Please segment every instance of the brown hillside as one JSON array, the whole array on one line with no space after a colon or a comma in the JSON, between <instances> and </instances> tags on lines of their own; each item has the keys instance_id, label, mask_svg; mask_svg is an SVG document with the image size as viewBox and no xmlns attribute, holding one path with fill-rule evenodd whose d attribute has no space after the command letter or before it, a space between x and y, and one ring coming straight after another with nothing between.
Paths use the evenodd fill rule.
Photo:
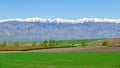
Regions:
<instances>
[{"instance_id":1,"label":"brown hillside","mask_svg":"<svg viewBox=\"0 0 120 68\"><path fill-rule=\"evenodd\" d=\"M120 46L120 38L112 38L108 39L108 41L110 44L111 45L116 46Z\"/></svg>"}]
</instances>

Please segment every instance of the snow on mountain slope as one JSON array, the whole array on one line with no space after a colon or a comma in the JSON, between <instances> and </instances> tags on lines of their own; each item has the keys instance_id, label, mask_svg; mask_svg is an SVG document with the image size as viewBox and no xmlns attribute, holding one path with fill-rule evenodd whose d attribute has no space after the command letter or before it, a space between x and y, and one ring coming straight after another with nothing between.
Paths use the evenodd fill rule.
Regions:
<instances>
[{"instance_id":1,"label":"snow on mountain slope","mask_svg":"<svg viewBox=\"0 0 120 68\"><path fill-rule=\"evenodd\" d=\"M100 18L89 18L75 19L77 20L71 19L61 19L63 18L50 19L36 18L38 17L34 18L18 19L8 19L0 20L0 40L29 40L38 41L42 40L59 39L57 40L64 39L83 39L100 38L111 38L120 37L120 19L116 19Z\"/></svg>"},{"instance_id":2,"label":"snow on mountain slope","mask_svg":"<svg viewBox=\"0 0 120 68\"><path fill-rule=\"evenodd\" d=\"M18 18L12 19L6 19L0 20L0 23L5 22L13 21L24 22L50 22L63 23L78 23L91 22L109 22L120 23L120 19L116 19L102 18L88 18L74 19L69 19L57 18L53 19L49 18L48 19L36 17L32 17L34 18L28 18L22 19Z\"/></svg>"}]
</instances>

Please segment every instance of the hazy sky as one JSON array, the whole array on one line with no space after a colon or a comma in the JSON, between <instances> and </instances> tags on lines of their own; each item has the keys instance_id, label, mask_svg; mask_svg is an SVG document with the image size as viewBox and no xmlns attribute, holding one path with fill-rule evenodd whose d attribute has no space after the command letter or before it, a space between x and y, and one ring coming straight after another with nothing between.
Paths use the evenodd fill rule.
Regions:
<instances>
[{"instance_id":1,"label":"hazy sky","mask_svg":"<svg viewBox=\"0 0 120 68\"><path fill-rule=\"evenodd\" d=\"M76 19L85 17L92 18L96 18L94 17L101 18L118 18L116 19L120 18L120 0L0 0L0 19L13 18L27 18L34 17L51 18L59 18Z\"/></svg>"}]
</instances>

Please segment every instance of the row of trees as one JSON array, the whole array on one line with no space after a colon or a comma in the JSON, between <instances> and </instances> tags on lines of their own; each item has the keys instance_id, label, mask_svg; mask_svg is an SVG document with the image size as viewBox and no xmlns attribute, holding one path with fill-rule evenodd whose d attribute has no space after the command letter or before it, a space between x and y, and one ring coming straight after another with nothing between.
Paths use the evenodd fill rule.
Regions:
<instances>
[{"instance_id":1,"label":"row of trees","mask_svg":"<svg viewBox=\"0 0 120 68\"><path fill-rule=\"evenodd\" d=\"M49 41L46 40L42 42L22 42L18 41L12 42L4 42L6 41L0 42L0 46L57 46L57 41L53 40L49 40Z\"/></svg>"},{"instance_id":2,"label":"row of trees","mask_svg":"<svg viewBox=\"0 0 120 68\"><path fill-rule=\"evenodd\" d=\"M81 42L77 44L75 43L71 45L75 46L79 46L84 48L88 46L94 46L92 47L97 46L113 46L115 44L112 44L108 41L99 42L95 41L91 42L87 42L83 41L84 42Z\"/></svg>"},{"instance_id":3,"label":"row of trees","mask_svg":"<svg viewBox=\"0 0 120 68\"><path fill-rule=\"evenodd\" d=\"M70 44L70 45L63 43L65 42L58 43L58 41L52 40L44 40L46 41L38 42L22 42L18 41L12 42L7 42L3 41L5 42L0 42L0 46L36 46L47 47L60 46L58 45L62 43L66 44L62 46L68 46L72 45L70 46L75 46L86 47L90 45L91 47L91 45L95 45L99 46L100 45L96 44L97 42L90 44L85 41L78 43L80 44L74 43L74 42ZM109 46L114 44L110 44L108 41L104 41L104 42L100 44L103 46ZM90 41L90 43L91 43L91 42Z\"/></svg>"},{"instance_id":4,"label":"row of trees","mask_svg":"<svg viewBox=\"0 0 120 68\"><path fill-rule=\"evenodd\" d=\"M44 46L57 46L57 42L54 40L52 40L48 41L46 40L42 42Z\"/></svg>"}]
</instances>

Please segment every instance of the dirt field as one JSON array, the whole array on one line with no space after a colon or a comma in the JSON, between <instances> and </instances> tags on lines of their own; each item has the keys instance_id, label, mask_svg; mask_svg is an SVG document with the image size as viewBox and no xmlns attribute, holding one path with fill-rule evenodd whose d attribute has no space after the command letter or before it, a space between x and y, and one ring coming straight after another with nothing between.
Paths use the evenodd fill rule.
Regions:
<instances>
[{"instance_id":1,"label":"dirt field","mask_svg":"<svg viewBox=\"0 0 120 68\"><path fill-rule=\"evenodd\" d=\"M34 52L120 52L120 47L108 47L94 48L82 48L76 47L78 48L61 48L47 49L35 50L31 50Z\"/></svg>"},{"instance_id":2,"label":"dirt field","mask_svg":"<svg viewBox=\"0 0 120 68\"><path fill-rule=\"evenodd\" d=\"M46 49L33 50L29 51L0 51L0 53L8 53L21 52L120 52L120 47L107 47L93 48L82 48L77 47L73 48L60 48Z\"/></svg>"}]
</instances>

